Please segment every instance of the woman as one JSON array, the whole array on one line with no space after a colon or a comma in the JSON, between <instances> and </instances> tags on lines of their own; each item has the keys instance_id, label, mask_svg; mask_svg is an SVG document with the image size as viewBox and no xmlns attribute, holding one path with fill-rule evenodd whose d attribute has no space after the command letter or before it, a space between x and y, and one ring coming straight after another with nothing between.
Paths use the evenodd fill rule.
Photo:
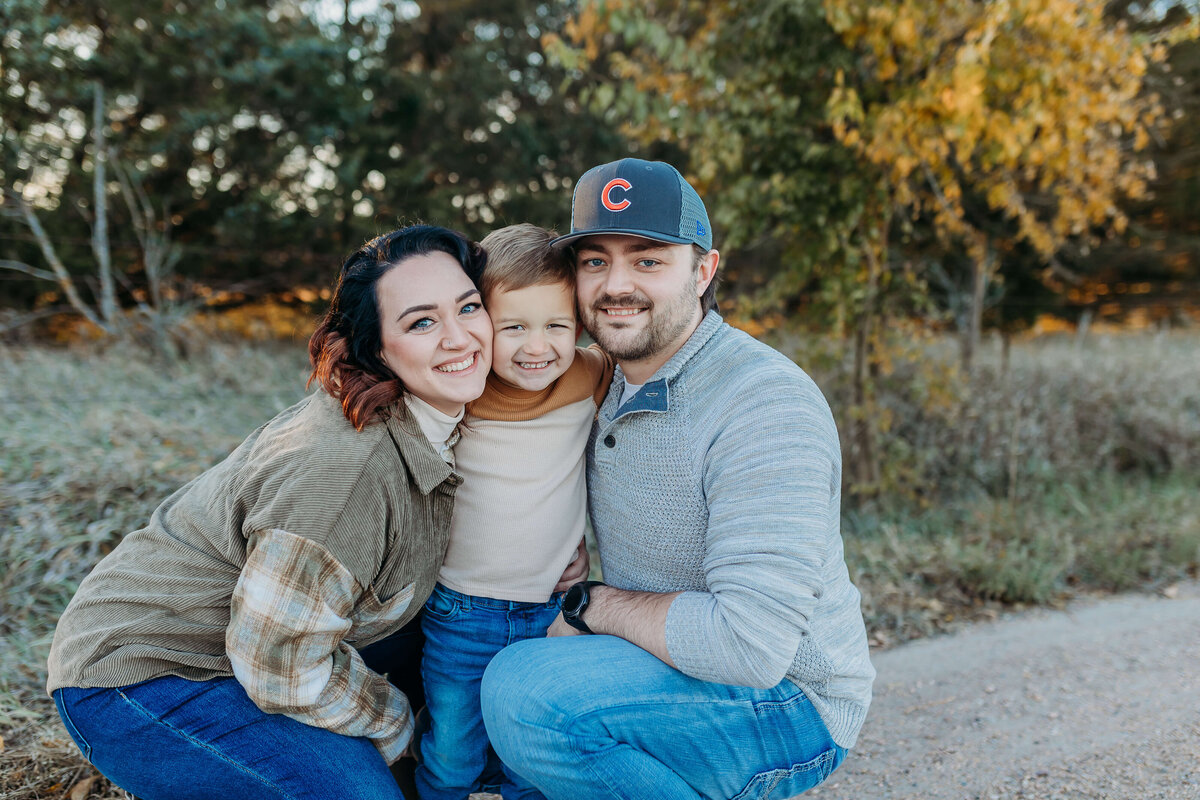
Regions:
<instances>
[{"instance_id":1,"label":"woman","mask_svg":"<svg viewBox=\"0 0 1200 800\"><path fill-rule=\"evenodd\" d=\"M59 622L50 657L48 686L64 723L85 757L116 784L142 798L287 797L402 798L387 765L401 755L411 738L412 718L406 696L365 664L358 650L396 632L414 618L433 587L446 543L455 487L452 450L465 403L481 395L490 366L492 327L475 284L486 258L479 246L444 228L417 225L376 238L344 263L331 307L309 342L314 378L322 389L270 420L224 460L173 494L154 513L148 526L130 534L85 579Z\"/></svg>"}]
</instances>

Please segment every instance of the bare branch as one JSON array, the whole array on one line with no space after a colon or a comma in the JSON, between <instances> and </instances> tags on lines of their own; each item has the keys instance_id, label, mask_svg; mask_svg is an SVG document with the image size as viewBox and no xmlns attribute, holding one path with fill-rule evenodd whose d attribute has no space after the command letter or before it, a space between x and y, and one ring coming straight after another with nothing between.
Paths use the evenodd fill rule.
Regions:
<instances>
[{"instance_id":1,"label":"bare branch","mask_svg":"<svg viewBox=\"0 0 1200 800\"><path fill-rule=\"evenodd\" d=\"M91 322L106 331L111 331L111 326L102 321L92 308L85 303L80 296L70 275L58 256L51 241L46 233L33 209L23 196L13 194L26 224L32 232L53 272L55 281L66 296L68 301L73 308Z\"/></svg>"},{"instance_id":2,"label":"bare branch","mask_svg":"<svg viewBox=\"0 0 1200 800\"><path fill-rule=\"evenodd\" d=\"M43 280L57 282L58 278L53 272L34 267L25 263L6 259L0 259L0 269L6 269L24 273Z\"/></svg>"},{"instance_id":3,"label":"bare branch","mask_svg":"<svg viewBox=\"0 0 1200 800\"><path fill-rule=\"evenodd\" d=\"M0 333L6 333L38 320L71 310L68 306L54 306L26 314L16 316L15 318L9 318L4 321L0 322Z\"/></svg>"},{"instance_id":4,"label":"bare branch","mask_svg":"<svg viewBox=\"0 0 1200 800\"><path fill-rule=\"evenodd\" d=\"M118 158L113 157L111 162L114 173L117 177L122 196L128 209L138 241L143 250L147 250L147 229L152 223L151 213L140 203L141 197L135 197L133 186L126 170Z\"/></svg>"},{"instance_id":5,"label":"bare branch","mask_svg":"<svg viewBox=\"0 0 1200 800\"><path fill-rule=\"evenodd\" d=\"M181 256L179 249L171 243L170 207L164 200L161 229L153 206L140 181L131 180L128 170L123 165L120 159L113 155L111 163L117 176L122 195L131 217L136 235L143 252L143 262L149 287L153 309L161 310L164 304L163 283Z\"/></svg>"},{"instance_id":6,"label":"bare branch","mask_svg":"<svg viewBox=\"0 0 1200 800\"><path fill-rule=\"evenodd\" d=\"M1080 285L1083 281L1083 277L1077 273L1067 268L1055 257L1051 256L1048 262L1049 268L1052 273L1062 278L1072 285Z\"/></svg>"}]
</instances>

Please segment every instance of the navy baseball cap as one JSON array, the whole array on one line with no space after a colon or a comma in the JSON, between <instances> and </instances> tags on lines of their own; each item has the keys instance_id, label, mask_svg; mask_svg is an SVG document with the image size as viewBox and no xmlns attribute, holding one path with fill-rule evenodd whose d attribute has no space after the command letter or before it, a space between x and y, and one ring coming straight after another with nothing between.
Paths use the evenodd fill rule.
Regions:
<instances>
[{"instance_id":1,"label":"navy baseball cap","mask_svg":"<svg viewBox=\"0 0 1200 800\"><path fill-rule=\"evenodd\" d=\"M592 234L624 234L675 244L695 244L707 250L712 250L712 232L705 206L696 192L673 166L664 162L627 158L590 168L579 180L574 189L570 233L552 240L551 246L560 247Z\"/></svg>"}]
</instances>

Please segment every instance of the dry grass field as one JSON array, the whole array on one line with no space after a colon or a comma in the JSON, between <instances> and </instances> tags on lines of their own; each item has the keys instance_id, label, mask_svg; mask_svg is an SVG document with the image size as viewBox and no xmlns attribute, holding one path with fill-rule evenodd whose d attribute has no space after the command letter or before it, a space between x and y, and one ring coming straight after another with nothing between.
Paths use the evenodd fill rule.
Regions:
<instances>
[{"instance_id":1,"label":"dry grass field","mask_svg":"<svg viewBox=\"0 0 1200 800\"><path fill-rule=\"evenodd\" d=\"M873 643L882 647L1020 605L1060 603L1074 594L1162 587L1198 569L1200 557L1200 335L1184 332L1033 340L1015 344L1005 364L996 347L986 353L973 381L944 384L949 372L928 369L953 355L935 348L881 382L877 408L888 420L883 464L895 487L866 502L848 494L844 528L851 571L861 589ZM213 342L194 349L188 361L168 364L130 345L0 347L0 583L0 799L118 797L76 754L44 694L45 660L55 619L88 569L128 531L139 526L163 497L230 451L251 430L303 395L307 369L301 346ZM850 397L842 361L808 341L781 344L815 375L838 415Z\"/></svg>"}]
</instances>

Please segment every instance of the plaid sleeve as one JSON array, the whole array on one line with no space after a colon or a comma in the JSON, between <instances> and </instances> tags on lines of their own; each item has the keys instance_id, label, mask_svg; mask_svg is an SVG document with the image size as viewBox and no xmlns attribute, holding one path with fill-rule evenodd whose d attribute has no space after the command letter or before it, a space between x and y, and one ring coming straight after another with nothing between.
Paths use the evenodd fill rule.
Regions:
<instances>
[{"instance_id":1,"label":"plaid sleeve","mask_svg":"<svg viewBox=\"0 0 1200 800\"><path fill-rule=\"evenodd\" d=\"M232 596L230 624L226 632L226 650L235 676L255 703L266 713L282 713L298 721L345 735L370 738L389 764L398 758L411 738L412 722L408 699L382 676L368 668L355 648L343 641L351 627L353 606L365 589L320 543L280 530L271 530L253 535L248 543L248 556Z\"/></svg>"}]
</instances>

